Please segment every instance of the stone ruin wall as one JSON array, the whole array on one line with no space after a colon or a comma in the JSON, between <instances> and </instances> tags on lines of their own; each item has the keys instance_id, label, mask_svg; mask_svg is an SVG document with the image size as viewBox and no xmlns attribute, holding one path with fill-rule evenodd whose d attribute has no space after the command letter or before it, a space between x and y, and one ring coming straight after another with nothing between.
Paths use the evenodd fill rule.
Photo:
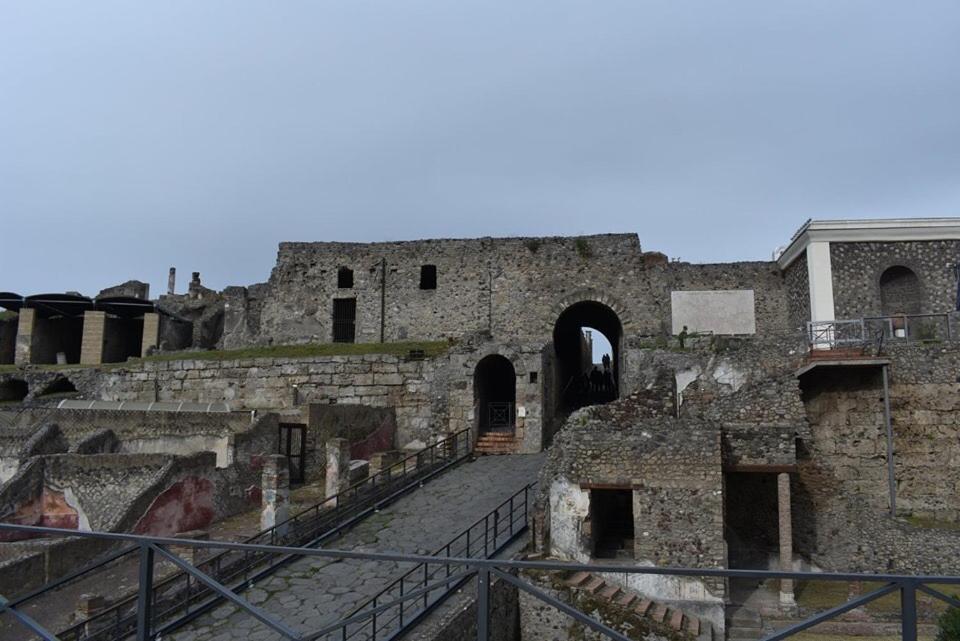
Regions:
<instances>
[{"instance_id":1,"label":"stone ruin wall","mask_svg":"<svg viewBox=\"0 0 960 641\"><path fill-rule=\"evenodd\" d=\"M919 241L915 242L831 243L831 258L836 318L843 319L882 315L879 284L881 275L887 268L899 265L910 268L919 278L922 291L922 313L940 313L951 312L956 309L957 278L954 269L960 255L960 241Z\"/></svg>"}]
</instances>

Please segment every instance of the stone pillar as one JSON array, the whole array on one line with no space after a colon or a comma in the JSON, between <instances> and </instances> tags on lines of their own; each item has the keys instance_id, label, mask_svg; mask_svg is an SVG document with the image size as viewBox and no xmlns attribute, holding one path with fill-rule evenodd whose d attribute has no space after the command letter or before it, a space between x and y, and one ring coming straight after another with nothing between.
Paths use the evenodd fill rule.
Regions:
<instances>
[{"instance_id":1,"label":"stone pillar","mask_svg":"<svg viewBox=\"0 0 960 641\"><path fill-rule=\"evenodd\" d=\"M326 465L325 494L328 498L337 494L349 486L350 444L347 439L339 438L327 440L326 447Z\"/></svg>"},{"instance_id":2,"label":"stone pillar","mask_svg":"<svg viewBox=\"0 0 960 641\"><path fill-rule=\"evenodd\" d=\"M31 364L32 352L33 335L36 317L36 310L28 308L21 308L19 311L17 333L15 343L15 364L20 365Z\"/></svg>"},{"instance_id":3,"label":"stone pillar","mask_svg":"<svg viewBox=\"0 0 960 641\"><path fill-rule=\"evenodd\" d=\"M369 460L369 475L373 476L387 469L400 460L400 453L394 449L389 451L379 452L372 454Z\"/></svg>"},{"instance_id":4,"label":"stone pillar","mask_svg":"<svg viewBox=\"0 0 960 641\"><path fill-rule=\"evenodd\" d=\"M158 313L145 313L143 320L143 326L141 350L141 358L149 355L150 350L156 348L159 342L160 317Z\"/></svg>"},{"instance_id":5,"label":"stone pillar","mask_svg":"<svg viewBox=\"0 0 960 641\"><path fill-rule=\"evenodd\" d=\"M779 538L780 570L785 572L793 570L792 527L791 504L790 474L781 472L778 476ZM782 579L780 587L780 602L782 606L793 607L797 604L794 599L793 579Z\"/></svg>"},{"instance_id":6,"label":"stone pillar","mask_svg":"<svg viewBox=\"0 0 960 641\"><path fill-rule=\"evenodd\" d=\"M264 464L262 474L262 496L261 529L268 529L287 520L289 516L289 469L286 457L282 455L270 455L263 458ZM286 527L277 532L281 536L285 534Z\"/></svg>"},{"instance_id":7,"label":"stone pillar","mask_svg":"<svg viewBox=\"0 0 960 641\"><path fill-rule=\"evenodd\" d=\"M175 295L176 273L176 267L170 267L168 276L168 280L167 295Z\"/></svg>"},{"instance_id":8,"label":"stone pillar","mask_svg":"<svg viewBox=\"0 0 960 641\"><path fill-rule=\"evenodd\" d=\"M80 363L84 365L98 365L102 363L106 317L105 312L88 310L84 312Z\"/></svg>"}]
</instances>

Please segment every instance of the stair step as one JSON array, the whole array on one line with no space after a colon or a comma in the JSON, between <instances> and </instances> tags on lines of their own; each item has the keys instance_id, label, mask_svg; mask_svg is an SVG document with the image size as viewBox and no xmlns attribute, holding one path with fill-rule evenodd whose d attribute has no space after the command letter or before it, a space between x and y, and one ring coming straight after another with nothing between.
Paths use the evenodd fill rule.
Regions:
<instances>
[{"instance_id":1,"label":"stair step","mask_svg":"<svg viewBox=\"0 0 960 641\"><path fill-rule=\"evenodd\" d=\"M583 571L575 573L565 581L566 584L573 587L579 587L581 586L592 577L591 573Z\"/></svg>"},{"instance_id":2,"label":"stair step","mask_svg":"<svg viewBox=\"0 0 960 641\"><path fill-rule=\"evenodd\" d=\"M763 630L755 628L732 627L728 627L726 633L728 641L753 641L761 639L763 636Z\"/></svg>"},{"instance_id":3,"label":"stair step","mask_svg":"<svg viewBox=\"0 0 960 641\"><path fill-rule=\"evenodd\" d=\"M666 617L667 611L667 606L662 604L657 604L654 608L651 617L653 620L659 623L662 623Z\"/></svg>"},{"instance_id":4,"label":"stair step","mask_svg":"<svg viewBox=\"0 0 960 641\"><path fill-rule=\"evenodd\" d=\"M605 584L604 580L597 577L594 577L586 583L583 587L584 589L592 594L594 594L602 588Z\"/></svg>"},{"instance_id":5,"label":"stair step","mask_svg":"<svg viewBox=\"0 0 960 641\"><path fill-rule=\"evenodd\" d=\"M635 608L635 612L640 616L646 616L652 605L652 601L644 598L640 602Z\"/></svg>"},{"instance_id":6,"label":"stair step","mask_svg":"<svg viewBox=\"0 0 960 641\"><path fill-rule=\"evenodd\" d=\"M598 592L599 596L607 600L612 600L620 591L619 587L612 585L607 585Z\"/></svg>"},{"instance_id":7,"label":"stair step","mask_svg":"<svg viewBox=\"0 0 960 641\"><path fill-rule=\"evenodd\" d=\"M629 592L625 592L615 600L616 604L623 607L630 607L638 597L634 594Z\"/></svg>"},{"instance_id":8,"label":"stair step","mask_svg":"<svg viewBox=\"0 0 960 641\"><path fill-rule=\"evenodd\" d=\"M679 610L673 610L669 619L669 624L673 629L678 631L682 630L684 617L683 612Z\"/></svg>"}]
</instances>

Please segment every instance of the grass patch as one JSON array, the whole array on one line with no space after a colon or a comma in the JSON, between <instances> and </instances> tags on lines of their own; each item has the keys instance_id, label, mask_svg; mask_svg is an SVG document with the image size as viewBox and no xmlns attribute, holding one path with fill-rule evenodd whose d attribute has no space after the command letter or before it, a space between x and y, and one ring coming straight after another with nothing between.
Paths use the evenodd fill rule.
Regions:
<instances>
[{"instance_id":1,"label":"grass patch","mask_svg":"<svg viewBox=\"0 0 960 641\"><path fill-rule=\"evenodd\" d=\"M910 515L905 520L912 526L927 529L934 529L951 530L955 531L960 530L960 524L952 521L946 521L938 520L928 517L916 516Z\"/></svg>"},{"instance_id":2,"label":"grass patch","mask_svg":"<svg viewBox=\"0 0 960 641\"><path fill-rule=\"evenodd\" d=\"M0 322L13 320L18 317L18 313L14 311L6 310L2 310L4 311L0 311Z\"/></svg>"},{"instance_id":3,"label":"grass patch","mask_svg":"<svg viewBox=\"0 0 960 641\"><path fill-rule=\"evenodd\" d=\"M846 602L849 596L848 583L835 581L800 581L796 587L796 600L798 605L813 611L821 611ZM893 592L863 606L866 611L878 615L900 615L900 592ZM947 604L931 596L918 592L918 607L921 615L939 614L947 608ZM954 595L958 590L956 585L929 584L929 587L949 595ZM863 582L861 594L866 594L885 585L879 582Z\"/></svg>"},{"instance_id":4,"label":"grass patch","mask_svg":"<svg viewBox=\"0 0 960 641\"><path fill-rule=\"evenodd\" d=\"M407 357L412 350L421 350L426 358L445 354L451 343L444 341L428 342L361 343L342 343L285 345L254 347L231 350L207 350L203 351L163 353L129 361L127 363L190 360L229 360L267 358L298 358L322 356L339 356L377 354L383 354ZM124 366L125 362L111 365Z\"/></svg>"}]
</instances>

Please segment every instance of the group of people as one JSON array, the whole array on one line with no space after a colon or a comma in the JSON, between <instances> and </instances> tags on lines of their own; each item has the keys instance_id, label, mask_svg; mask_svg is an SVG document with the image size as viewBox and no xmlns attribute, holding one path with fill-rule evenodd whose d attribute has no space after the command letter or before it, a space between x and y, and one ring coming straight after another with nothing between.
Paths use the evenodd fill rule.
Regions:
<instances>
[{"instance_id":1,"label":"group of people","mask_svg":"<svg viewBox=\"0 0 960 641\"><path fill-rule=\"evenodd\" d=\"M611 359L609 354L604 354L601 361L602 368L596 364L588 371L583 371L570 387L576 407L608 402L615 399L617 395L616 390L616 383L611 365Z\"/></svg>"}]
</instances>

